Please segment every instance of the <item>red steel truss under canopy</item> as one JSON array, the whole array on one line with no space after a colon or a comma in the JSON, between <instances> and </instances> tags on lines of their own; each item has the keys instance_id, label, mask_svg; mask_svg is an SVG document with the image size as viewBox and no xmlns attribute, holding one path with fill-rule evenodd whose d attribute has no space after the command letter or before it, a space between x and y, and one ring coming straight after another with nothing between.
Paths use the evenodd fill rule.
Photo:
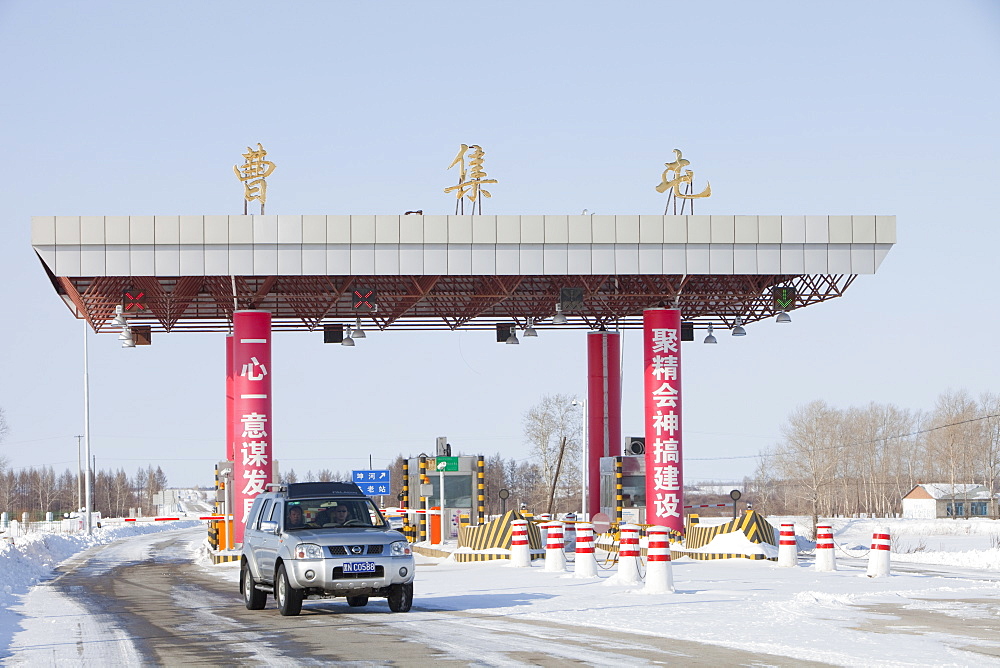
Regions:
<instances>
[{"instance_id":1,"label":"red steel truss under canopy","mask_svg":"<svg viewBox=\"0 0 1000 668\"><path fill-rule=\"evenodd\" d=\"M32 243L56 291L78 318L85 318L97 332L119 330L111 324L124 293L143 294L145 308L126 314L131 325L149 325L152 331L229 331L234 310L259 309L270 312L274 330L322 330L325 323L362 321L383 329L492 329L498 324L534 322L536 327L641 329L643 309L660 306L681 308L684 320L724 327L765 319L778 313L771 290L778 286L795 288L795 309L840 297L859 274L873 274L895 241L894 216L593 216L42 216L33 218ZM583 289L582 307L565 312L567 324L552 324L562 287ZM355 310L355 292L375 294L376 312Z\"/></svg>"},{"instance_id":2,"label":"red steel truss under canopy","mask_svg":"<svg viewBox=\"0 0 1000 668\"><path fill-rule=\"evenodd\" d=\"M327 322L351 322L359 316L383 329L493 329L498 322L524 325L530 316L538 328L551 325L562 287L584 287L584 307L566 314L568 322L557 327L590 329L613 328L642 329L642 309L663 305L680 307L685 318L728 328L738 316L746 324L776 315L770 289L776 286L794 286L797 308L841 297L856 275L609 276L357 276L57 277L49 274L55 289L80 317L86 318L97 332L109 330L124 291L144 291L149 309L129 314L129 323L150 325L153 331L228 331L234 310L259 309L271 312L273 330L315 330ZM359 288L376 291L378 307L375 313L354 311L353 291Z\"/></svg>"}]
</instances>

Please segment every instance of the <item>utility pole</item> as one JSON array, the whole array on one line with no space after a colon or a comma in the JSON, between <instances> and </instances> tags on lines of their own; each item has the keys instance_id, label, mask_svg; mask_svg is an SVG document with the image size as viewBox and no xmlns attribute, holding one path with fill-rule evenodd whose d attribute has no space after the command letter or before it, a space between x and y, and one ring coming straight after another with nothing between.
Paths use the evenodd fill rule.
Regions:
<instances>
[{"instance_id":1,"label":"utility pole","mask_svg":"<svg viewBox=\"0 0 1000 668\"><path fill-rule=\"evenodd\" d=\"M81 445L82 435L78 435L74 437L78 440L78 502L75 510L79 511L83 506L82 474L82 464Z\"/></svg>"}]
</instances>

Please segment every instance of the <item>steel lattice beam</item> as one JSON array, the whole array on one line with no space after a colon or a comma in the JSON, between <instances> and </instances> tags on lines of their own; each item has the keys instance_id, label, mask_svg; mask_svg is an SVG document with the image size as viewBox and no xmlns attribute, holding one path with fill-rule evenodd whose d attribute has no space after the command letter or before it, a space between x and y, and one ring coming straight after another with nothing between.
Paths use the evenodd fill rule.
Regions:
<instances>
[{"instance_id":1,"label":"steel lattice beam","mask_svg":"<svg viewBox=\"0 0 1000 668\"><path fill-rule=\"evenodd\" d=\"M524 323L530 316L538 326L549 326L562 287L583 287L585 296L583 310L567 314L569 328L640 327L642 310L658 306L679 307L685 319L727 327L739 316L745 324L776 315L769 290L777 285L796 288L798 308L842 296L855 275L709 275L541 276L303 276L113 277L51 278L56 289L77 316L87 319L96 331L107 331L125 289L142 290L148 295L149 311L129 316L132 323L150 325L153 331L228 331L233 309L259 308L271 311L275 330L314 330L325 322L350 321L358 317L382 329L491 329L498 323ZM366 313L354 311L351 296L355 288L376 290L378 312Z\"/></svg>"}]
</instances>

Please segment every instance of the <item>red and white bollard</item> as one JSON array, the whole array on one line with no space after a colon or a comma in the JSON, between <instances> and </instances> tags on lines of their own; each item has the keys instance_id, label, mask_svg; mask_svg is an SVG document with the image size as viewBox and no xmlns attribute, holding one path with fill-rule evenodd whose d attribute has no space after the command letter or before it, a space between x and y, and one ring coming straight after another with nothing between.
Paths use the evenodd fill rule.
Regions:
<instances>
[{"instance_id":1,"label":"red and white bollard","mask_svg":"<svg viewBox=\"0 0 1000 668\"><path fill-rule=\"evenodd\" d=\"M618 568L616 576L607 581L616 584L632 585L642 583L639 568L640 555L639 538L639 526L630 524L621 524L620 529L619 552Z\"/></svg>"},{"instance_id":2,"label":"red and white bollard","mask_svg":"<svg viewBox=\"0 0 1000 668\"><path fill-rule=\"evenodd\" d=\"M578 577L585 577L592 578L597 577L597 564L595 555L594 538L594 531L592 523L578 523L576 526L575 575Z\"/></svg>"},{"instance_id":3,"label":"red and white bollard","mask_svg":"<svg viewBox=\"0 0 1000 668\"><path fill-rule=\"evenodd\" d=\"M797 566L797 544L795 535L794 524L790 523L784 523L780 525L778 554L777 561L777 566L782 567L793 567Z\"/></svg>"},{"instance_id":4,"label":"red and white bollard","mask_svg":"<svg viewBox=\"0 0 1000 668\"><path fill-rule=\"evenodd\" d=\"M648 542L647 549L647 565L644 592L649 593L674 593L672 574L670 547L668 538L669 528L661 526L652 526L647 529Z\"/></svg>"},{"instance_id":5,"label":"red and white bollard","mask_svg":"<svg viewBox=\"0 0 1000 668\"><path fill-rule=\"evenodd\" d=\"M537 525L539 529L542 546L547 549L548 544L547 533L547 526L551 519L551 514L547 513L542 513L537 516L538 523Z\"/></svg>"},{"instance_id":6,"label":"red and white bollard","mask_svg":"<svg viewBox=\"0 0 1000 668\"><path fill-rule=\"evenodd\" d=\"M564 522L564 538L565 550L572 553L575 549L576 522L570 521Z\"/></svg>"},{"instance_id":7,"label":"red and white bollard","mask_svg":"<svg viewBox=\"0 0 1000 668\"><path fill-rule=\"evenodd\" d=\"M563 524L557 520L546 524L547 530L547 536L545 562L544 570L548 572L565 572L566 566L565 550L563 535Z\"/></svg>"},{"instance_id":8,"label":"red and white bollard","mask_svg":"<svg viewBox=\"0 0 1000 668\"><path fill-rule=\"evenodd\" d=\"M890 575L890 561L891 543L889 529L886 527L880 527L875 530L869 555L869 561L867 571L868 577L882 577Z\"/></svg>"},{"instance_id":9,"label":"red and white bollard","mask_svg":"<svg viewBox=\"0 0 1000 668\"><path fill-rule=\"evenodd\" d=\"M511 552L510 557L511 565L515 567L531 567L530 550L528 532L528 522L525 520L514 520L511 524Z\"/></svg>"},{"instance_id":10,"label":"red and white bollard","mask_svg":"<svg viewBox=\"0 0 1000 668\"><path fill-rule=\"evenodd\" d=\"M817 525L817 533L815 565L815 570L819 572L828 572L837 570L835 559L832 527L829 525Z\"/></svg>"}]
</instances>

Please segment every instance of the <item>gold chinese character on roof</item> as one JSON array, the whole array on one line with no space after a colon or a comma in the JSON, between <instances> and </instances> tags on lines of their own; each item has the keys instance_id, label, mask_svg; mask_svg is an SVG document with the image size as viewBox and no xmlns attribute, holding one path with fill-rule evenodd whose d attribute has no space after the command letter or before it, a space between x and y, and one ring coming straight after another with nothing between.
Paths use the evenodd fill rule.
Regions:
<instances>
[{"instance_id":1,"label":"gold chinese character on roof","mask_svg":"<svg viewBox=\"0 0 1000 668\"><path fill-rule=\"evenodd\" d=\"M481 186L485 184L497 183L497 179L489 179L483 166L484 152L480 146L462 144L460 149L448 170L459 164L459 175L458 184L444 189L445 193L456 192L456 213L464 213L464 196L472 203L472 213L475 213L477 198L479 202L479 213L482 213L482 200L480 196L490 198L492 194ZM465 163L468 158L468 167Z\"/></svg>"},{"instance_id":2,"label":"gold chinese character on roof","mask_svg":"<svg viewBox=\"0 0 1000 668\"><path fill-rule=\"evenodd\" d=\"M672 200L675 214L677 214L677 200L682 200L680 214L684 214L684 207L687 201L691 199L691 213L693 214L694 204L693 199L711 197L711 187L709 182L701 193L693 193L694 171L685 168L691 164L687 159L683 158L682 153L679 149L674 149L676 160L665 164L666 169L662 173L661 183L655 187L658 193L668 192L667 207L664 212L666 214Z\"/></svg>"},{"instance_id":3,"label":"gold chinese character on roof","mask_svg":"<svg viewBox=\"0 0 1000 668\"><path fill-rule=\"evenodd\" d=\"M266 200L266 183L265 178L275 170L275 164L264 159L268 154L259 142L257 148L247 147L247 153L242 154L245 160L244 165L234 166L234 170L239 180L244 183L244 214L247 214L247 203L254 200L259 201L261 206L261 214L263 214Z\"/></svg>"}]
</instances>

